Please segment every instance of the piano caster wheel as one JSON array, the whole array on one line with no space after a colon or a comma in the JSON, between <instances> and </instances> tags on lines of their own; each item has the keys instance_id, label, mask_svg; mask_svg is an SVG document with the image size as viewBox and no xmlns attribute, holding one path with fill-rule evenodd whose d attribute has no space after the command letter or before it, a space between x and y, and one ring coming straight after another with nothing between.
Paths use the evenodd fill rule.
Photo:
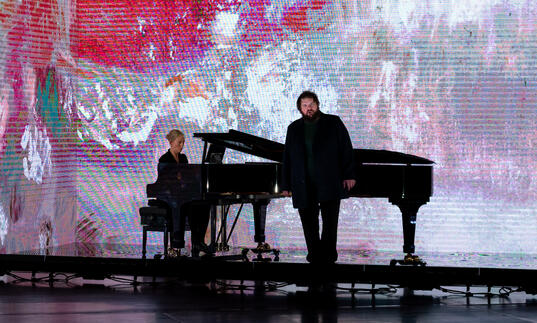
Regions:
<instances>
[{"instance_id":1,"label":"piano caster wheel","mask_svg":"<svg viewBox=\"0 0 537 323\"><path fill-rule=\"evenodd\" d=\"M243 248L241 254L242 259L246 262L250 262L250 260L248 256L248 254L251 250L256 256L252 259L252 261L257 262L268 262L272 260L273 259L267 258L265 258L261 255L266 251L261 251L256 248L255 249Z\"/></svg>"},{"instance_id":2,"label":"piano caster wheel","mask_svg":"<svg viewBox=\"0 0 537 323\"><path fill-rule=\"evenodd\" d=\"M419 265L421 266L425 266L426 264L426 262L422 261L420 257L416 255L408 254L404 256L404 262L411 265L415 266Z\"/></svg>"},{"instance_id":3,"label":"piano caster wheel","mask_svg":"<svg viewBox=\"0 0 537 323\"><path fill-rule=\"evenodd\" d=\"M267 252L272 250L271 246L268 243L264 242L260 242L256 248L256 251L261 252Z\"/></svg>"},{"instance_id":4,"label":"piano caster wheel","mask_svg":"<svg viewBox=\"0 0 537 323\"><path fill-rule=\"evenodd\" d=\"M218 252L225 252L230 250L229 244L228 246L227 244L220 242L222 243L217 243L215 247L215 251Z\"/></svg>"},{"instance_id":5,"label":"piano caster wheel","mask_svg":"<svg viewBox=\"0 0 537 323\"><path fill-rule=\"evenodd\" d=\"M390 266L395 266L396 264L403 265L422 266L422 267L426 265L426 262L422 261L420 257L409 253L410 254L406 254L403 260L392 259L390 262Z\"/></svg>"},{"instance_id":6,"label":"piano caster wheel","mask_svg":"<svg viewBox=\"0 0 537 323\"><path fill-rule=\"evenodd\" d=\"M263 253L261 252L259 252L255 258L251 261L258 262L266 262L279 261L279 257L277 261L276 258L276 257L273 259L269 257L263 257Z\"/></svg>"}]
</instances>

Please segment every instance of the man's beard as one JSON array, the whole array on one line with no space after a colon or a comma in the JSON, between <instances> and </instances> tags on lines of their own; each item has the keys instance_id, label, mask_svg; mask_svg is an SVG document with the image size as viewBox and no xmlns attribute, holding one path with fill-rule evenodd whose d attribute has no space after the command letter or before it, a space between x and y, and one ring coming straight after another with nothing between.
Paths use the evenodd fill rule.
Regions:
<instances>
[{"instance_id":1,"label":"man's beard","mask_svg":"<svg viewBox=\"0 0 537 323\"><path fill-rule=\"evenodd\" d=\"M320 117L321 111L319 110L317 110L311 117L306 114L305 114L301 112L303 117L305 121L311 122L315 121Z\"/></svg>"}]
</instances>

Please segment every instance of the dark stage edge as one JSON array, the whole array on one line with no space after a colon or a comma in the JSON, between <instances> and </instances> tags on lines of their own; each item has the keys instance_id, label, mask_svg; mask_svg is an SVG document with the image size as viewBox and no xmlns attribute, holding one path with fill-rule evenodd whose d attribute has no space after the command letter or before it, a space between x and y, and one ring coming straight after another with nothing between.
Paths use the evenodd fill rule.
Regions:
<instances>
[{"instance_id":1,"label":"dark stage edge","mask_svg":"<svg viewBox=\"0 0 537 323\"><path fill-rule=\"evenodd\" d=\"M372 264L375 255L353 254L355 263L338 263L327 266L314 265L293 260L298 257L291 252L282 254L280 261L258 261L231 260L230 255L240 255L240 249L234 249L229 253L214 257L191 258L186 256L175 259L151 259L131 258L128 249L140 250L132 246L123 247L127 252L121 256L117 252L118 246L92 244L73 244L53 248L52 250L31 251L20 254L0 254L0 276L12 272L53 273L70 273L86 279L97 280L115 276L128 276L165 277L189 280L222 280L283 282L303 286L316 282L322 282L393 285L418 290L427 290L438 289L444 286L477 286L500 287L506 286L519 288L529 294L537 294L537 269L527 268L490 268L477 266L467 267L460 267L460 262L453 266L428 265L424 266L390 266L386 255L377 255L377 259L386 264ZM508 267L507 262L511 257L489 255L485 258L490 262L494 259L499 259L498 266ZM343 253L347 261L352 257ZM303 251L298 253L303 260ZM256 258L250 253L249 259ZM536 257L530 256L532 263ZM103 253L111 256L102 257ZM87 256L89 250L91 256Z\"/></svg>"}]
</instances>

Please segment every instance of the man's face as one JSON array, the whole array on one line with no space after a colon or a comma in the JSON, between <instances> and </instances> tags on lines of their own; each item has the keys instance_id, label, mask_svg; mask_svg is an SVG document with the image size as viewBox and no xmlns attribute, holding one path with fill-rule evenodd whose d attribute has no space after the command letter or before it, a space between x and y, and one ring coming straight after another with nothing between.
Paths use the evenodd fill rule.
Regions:
<instances>
[{"instance_id":1,"label":"man's face","mask_svg":"<svg viewBox=\"0 0 537 323\"><path fill-rule=\"evenodd\" d=\"M184 137L177 137L176 139L170 142L170 150L175 153L180 153L182 150L185 142Z\"/></svg>"},{"instance_id":2,"label":"man's face","mask_svg":"<svg viewBox=\"0 0 537 323\"><path fill-rule=\"evenodd\" d=\"M319 108L316 102L311 98L305 97L307 98L302 98L300 104L300 111L304 118L308 120L316 120L318 117L320 113Z\"/></svg>"}]
</instances>

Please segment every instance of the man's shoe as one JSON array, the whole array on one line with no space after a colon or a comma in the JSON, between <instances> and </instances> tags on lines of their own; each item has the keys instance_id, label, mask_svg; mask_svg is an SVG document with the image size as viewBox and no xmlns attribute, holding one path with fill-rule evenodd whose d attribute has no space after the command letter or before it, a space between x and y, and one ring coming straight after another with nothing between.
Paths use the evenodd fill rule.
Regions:
<instances>
[{"instance_id":1,"label":"man's shoe","mask_svg":"<svg viewBox=\"0 0 537 323\"><path fill-rule=\"evenodd\" d=\"M335 295L337 291L337 283L333 282L324 282L322 288L323 288L323 292L328 295Z\"/></svg>"},{"instance_id":2,"label":"man's shoe","mask_svg":"<svg viewBox=\"0 0 537 323\"><path fill-rule=\"evenodd\" d=\"M200 243L198 244L194 244L192 247L191 251L192 257L199 257L200 255L201 252L203 257L203 255L211 255L212 253L208 245L204 243Z\"/></svg>"}]
</instances>

